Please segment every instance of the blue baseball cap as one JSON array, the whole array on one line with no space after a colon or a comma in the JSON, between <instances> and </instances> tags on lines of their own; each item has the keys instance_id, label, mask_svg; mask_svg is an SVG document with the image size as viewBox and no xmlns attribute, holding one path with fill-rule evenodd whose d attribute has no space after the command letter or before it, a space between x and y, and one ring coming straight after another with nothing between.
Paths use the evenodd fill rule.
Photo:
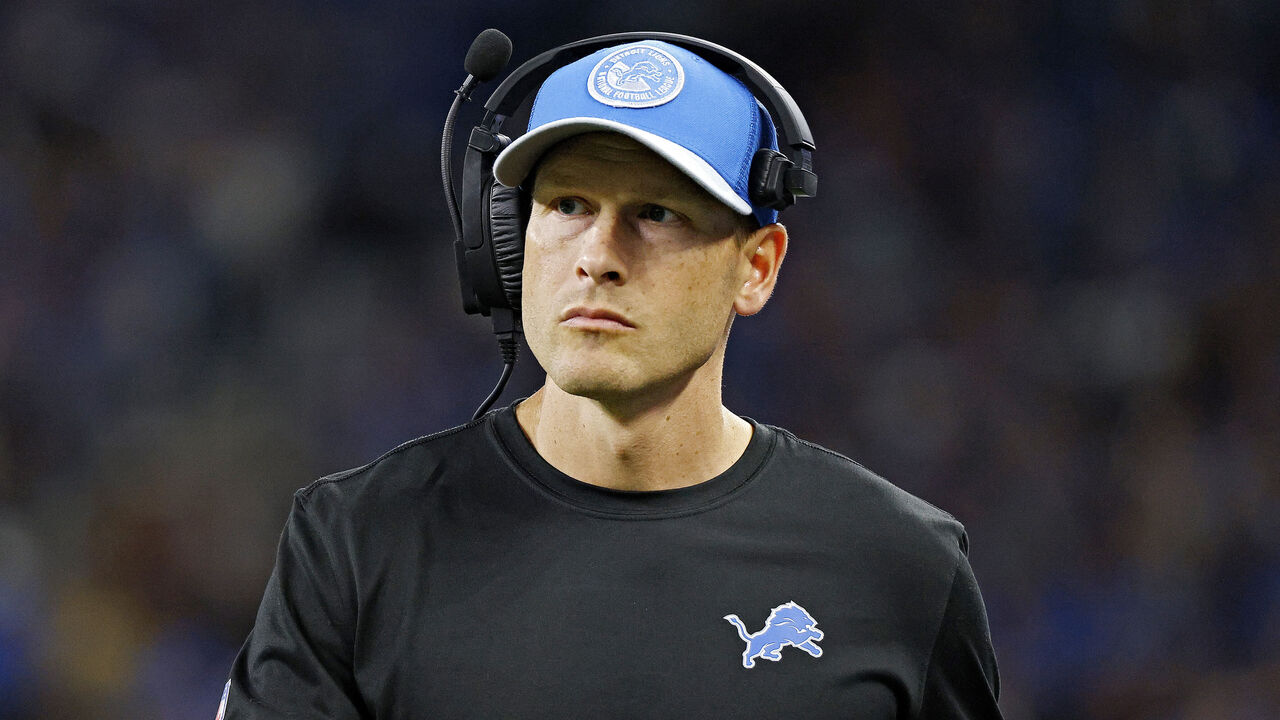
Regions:
<instances>
[{"instance_id":1,"label":"blue baseball cap","mask_svg":"<svg viewBox=\"0 0 1280 720\"><path fill-rule=\"evenodd\" d=\"M748 183L752 161L758 148L778 149L775 126L769 114L743 83L690 51L658 40L643 40L600 50L556 70L544 81L535 98L527 132L504 149L495 160L494 177L505 186L517 186L524 182L542 155L559 141L582 133L612 131L631 137L670 162L713 196L741 215L753 214L762 226L776 221L777 210L751 206Z\"/></svg>"}]
</instances>

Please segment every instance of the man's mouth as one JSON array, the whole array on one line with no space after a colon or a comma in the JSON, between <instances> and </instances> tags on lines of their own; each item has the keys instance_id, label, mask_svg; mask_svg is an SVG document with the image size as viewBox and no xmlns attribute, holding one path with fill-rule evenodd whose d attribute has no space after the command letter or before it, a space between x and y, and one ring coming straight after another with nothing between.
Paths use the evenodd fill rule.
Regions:
<instances>
[{"instance_id":1,"label":"man's mouth","mask_svg":"<svg viewBox=\"0 0 1280 720\"><path fill-rule=\"evenodd\" d=\"M635 325L622 314L603 308L593 308L582 306L575 306L566 311L562 316L561 324L570 327L587 330L617 331L622 330L634 329Z\"/></svg>"}]
</instances>

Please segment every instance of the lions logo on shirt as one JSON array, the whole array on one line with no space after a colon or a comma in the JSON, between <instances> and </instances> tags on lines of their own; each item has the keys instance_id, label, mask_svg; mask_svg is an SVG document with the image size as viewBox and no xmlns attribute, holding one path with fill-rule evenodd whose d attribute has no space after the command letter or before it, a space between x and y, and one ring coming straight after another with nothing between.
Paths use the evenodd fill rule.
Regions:
<instances>
[{"instance_id":1,"label":"lions logo on shirt","mask_svg":"<svg viewBox=\"0 0 1280 720\"><path fill-rule=\"evenodd\" d=\"M636 108L653 107L667 103L679 95L684 83L684 69L673 55L652 45L634 44L623 48L607 56L598 63L589 75L587 83L589 94L599 102L615 107Z\"/></svg>"},{"instance_id":2,"label":"lions logo on shirt","mask_svg":"<svg viewBox=\"0 0 1280 720\"><path fill-rule=\"evenodd\" d=\"M814 657L820 657L824 651L815 643L823 639L824 633L816 628L817 621L802 607L794 602L789 602L772 609L764 628L753 634L749 634L741 620L733 613L723 618L735 626L740 637L747 645L743 655L743 666L748 669L753 668L757 658L776 662L780 660L782 648L794 646Z\"/></svg>"}]
</instances>

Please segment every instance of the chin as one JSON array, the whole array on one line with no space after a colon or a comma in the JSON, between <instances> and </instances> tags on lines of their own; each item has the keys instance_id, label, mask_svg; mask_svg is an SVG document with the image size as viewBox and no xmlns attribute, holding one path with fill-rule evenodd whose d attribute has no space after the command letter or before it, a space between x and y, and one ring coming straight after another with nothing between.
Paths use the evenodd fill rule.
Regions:
<instances>
[{"instance_id":1,"label":"chin","mask_svg":"<svg viewBox=\"0 0 1280 720\"><path fill-rule=\"evenodd\" d=\"M620 372L615 368L596 368L579 366L555 371L548 371L548 378L559 388L568 394L594 400L605 401L634 394L640 388L638 384L630 381L626 373Z\"/></svg>"},{"instance_id":2,"label":"chin","mask_svg":"<svg viewBox=\"0 0 1280 720\"><path fill-rule=\"evenodd\" d=\"M595 401L602 404L621 407L638 401L645 402L679 392L696 374L696 367L685 367L656 369L606 363L584 363L548 371L548 379L567 394Z\"/></svg>"},{"instance_id":3,"label":"chin","mask_svg":"<svg viewBox=\"0 0 1280 720\"><path fill-rule=\"evenodd\" d=\"M700 352L689 352L689 347L673 347L662 353L608 343L592 347L580 345L566 347L562 345L550 348L550 352L539 354L540 344L535 341L529 345L545 371L550 382L567 394L610 404L632 400L655 393L663 394L683 388L714 355L714 347Z\"/></svg>"},{"instance_id":4,"label":"chin","mask_svg":"<svg viewBox=\"0 0 1280 720\"><path fill-rule=\"evenodd\" d=\"M558 342L539 342L542 338L528 337L530 349L545 371L549 380L567 393L590 398L614 395L627 392L629 388L637 384L636 378L644 374L636 357L614 343L593 344L579 341L574 343Z\"/></svg>"}]
</instances>

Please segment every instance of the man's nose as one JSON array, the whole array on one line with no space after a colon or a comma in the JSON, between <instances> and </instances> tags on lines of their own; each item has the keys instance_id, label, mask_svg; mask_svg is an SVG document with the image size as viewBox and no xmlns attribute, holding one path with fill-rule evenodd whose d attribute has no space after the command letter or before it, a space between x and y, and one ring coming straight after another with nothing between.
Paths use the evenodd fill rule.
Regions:
<instances>
[{"instance_id":1,"label":"man's nose","mask_svg":"<svg viewBox=\"0 0 1280 720\"><path fill-rule=\"evenodd\" d=\"M599 284L624 284L627 279L626 262L624 250L625 238L628 228L618 213L611 211L601 211L591 226L582 236L579 258L575 270L578 277Z\"/></svg>"}]
</instances>

